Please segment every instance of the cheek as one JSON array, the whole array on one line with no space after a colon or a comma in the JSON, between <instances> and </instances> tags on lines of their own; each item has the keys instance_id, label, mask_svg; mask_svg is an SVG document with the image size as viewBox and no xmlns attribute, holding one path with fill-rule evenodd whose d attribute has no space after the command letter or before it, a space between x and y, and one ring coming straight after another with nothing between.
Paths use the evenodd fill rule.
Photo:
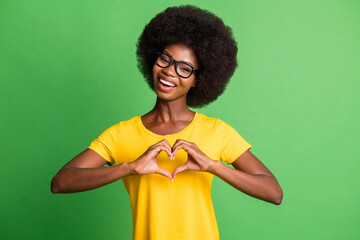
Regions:
<instances>
[{"instance_id":1,"label":"cheek","mask_svg":"<svg viewBox=\"0 0 360 240\"><path fill-rule=\"evenodd\" d=\"M189 80L187 81L183 81L183 82L182 86L189 90L191 87L193 83L193 81Z\"/></svg>"},{"instance_id":2,"label":"cheek","mask_svg":"<svg viewBox=\"0 0 360 240\"><path fill-rule=\"evenodd\" d=\"M156 74L157 72L156 67L153 67L152 72L153 79L155 79Z\"/></svg>"},{"instance_id":3,"label":"cheek","mask_svg":"<svg viewBox=\"0 0 360 240\"><path fill-rule=\"evenodd\" d=\"M155 74L161 70L160 66L159 68L155 63L152 70L153 74L154 77L155 75Z\"/></svg>"},{"instance_id":4,"label":"cheek","mask_svg":"<svg viewBox=\"0 0 360 240\"><path fill-rule=\"evenodd\" d=\"M196 84L196 82L195 77L191 76L190 78L190 82L189 80L190 83L189 83L191 87L192 86Z\"/></svg>"}]
</instances>

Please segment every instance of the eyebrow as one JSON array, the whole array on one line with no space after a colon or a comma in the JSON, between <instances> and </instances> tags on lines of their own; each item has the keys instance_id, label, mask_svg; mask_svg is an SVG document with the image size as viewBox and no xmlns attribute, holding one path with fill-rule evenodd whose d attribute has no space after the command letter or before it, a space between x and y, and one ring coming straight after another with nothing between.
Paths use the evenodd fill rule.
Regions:
<instances>
[{"instance_id":1,"label":"eyebrow","mask_svg":"<svg viewBox=\"0 0 360 240\"><path fill-rule=\"evenodd\" d=\"M189 62L185 61L179 61L177 62L182 62L187 64L193 67L194 68L195 68L194 65ZM163 52L167 54L173 58L173 56L168 52L164 50Z\"/></svg>"}]
</instances>

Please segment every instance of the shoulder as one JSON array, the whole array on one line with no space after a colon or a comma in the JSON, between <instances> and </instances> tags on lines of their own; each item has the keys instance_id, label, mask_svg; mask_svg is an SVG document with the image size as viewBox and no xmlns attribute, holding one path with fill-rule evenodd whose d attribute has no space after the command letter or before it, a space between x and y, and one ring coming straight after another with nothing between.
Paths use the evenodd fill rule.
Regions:
<instances>
[{"instance_id":1,"label":"shoulder","mask_svg":"<svg viewBox=\"0 0 360 240\"><path fill-rule=\"evenodd\" d=\"M135 116L130 119L126 120L122 120L118 122L115 124L108 126L104 132L105 132L112 135L117 135L119 131L130 128L136 125L137 124L138 116Z\"/></svg>"},{"instance_id":2,"label":"shoulder","mask_svg":"<svg viewBox=\"0 0 360 240\"><path fill-rule=\"evenodd\" d=\"M230 130L234 129L231 125L219 118L208 116L201 113L197 113L199 114L199 121L203 126L206 125L206 126L215 128L219 130L225 130L230 129Z\"/></svg>"},{"instance_id":3,"label":"shoulder","mask_svg":"<svg viewBox=\"0 0 360 240\"><path fill-rule=\"evenodd\" d=\"M116 124L118 127L131 127L137 125L138 125L140 117L141 116L135 116L127 120L122 120Z\"/></svg>"}]
</instances>

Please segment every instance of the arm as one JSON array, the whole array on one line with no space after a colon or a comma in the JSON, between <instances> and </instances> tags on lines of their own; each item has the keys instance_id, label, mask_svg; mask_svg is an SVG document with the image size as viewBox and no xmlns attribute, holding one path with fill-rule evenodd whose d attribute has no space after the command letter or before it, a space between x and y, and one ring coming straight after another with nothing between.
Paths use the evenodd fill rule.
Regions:
<instances>
[{"instance_id":1,"label":"arm","mask_svg":"<svg viewBox=\"0 0 360 240\"><path fill-rule=\"evenodd\" d=\"M126 162L112 167L102 167L107 161L94 151L91 149L87 149L78 155L64 166L53 178L51 182L51 193L69 193L85 191L101 187L125 177L132 175L139 175L155 173L160 174L172 180L172 177L170 173L157 165L156 156L162 151L166 151L170 157L171 155L171 145L164 139L149 147L141 156L131 163Z\"/></svg>"},{"instance_id":2,"label":"arm","mask_svg":"<svg viewBox=\"0 0 360 240\"><path fill-rule=\"evenodd\" d=\"M276 179L270 171L248 150L231 164L236 168L234 169L210 158L197 147L195 143L194 143L179 139L174 143L173 151L174 157L179 149L184 149L188 154L188 159L186 163L173 171L173 178L182 171L192 170L209 172L223 180L244 193L262 200L279 205L282 201L283 193L281 188Z\"/></svg>"},{"instance_id":3,"label":"arm","mask_svg":"<svg viewBox=\"0 0 360 240\"><path fill-rule=\"evenodd\" d=\"M111 167L102 167L108 162L94 151L88 148L70 161L54 176L51 182L51 193L71 193L85 191L98 188L133 174L133 172L128 163L125 163Z\"/></svg>"},{"instance_id":4,"label":"arm","mask_svg":"<svg viewBox=\"0 0 360 240\"><path fill-rule=\"evenodd\" d=\"M208 171L231 185L244 193L254 197L278 205L282 203L283 193L281 188L279 184L273 174L262 164L260 160L255 157L248 149L238 159L232 163L235 169L232 168L223 164L219 161L214 161L212 165L209 167Z\"/></svg>"}]
</instances>

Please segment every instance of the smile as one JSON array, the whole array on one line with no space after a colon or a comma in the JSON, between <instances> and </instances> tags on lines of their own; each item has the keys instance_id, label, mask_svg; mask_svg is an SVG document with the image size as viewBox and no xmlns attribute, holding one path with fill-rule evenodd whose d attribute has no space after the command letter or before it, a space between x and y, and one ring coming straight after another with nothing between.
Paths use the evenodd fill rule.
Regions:
<instances>
[{"instance_id":1,"label":"smile","mask_svg":"<svg viewBox=\"0 0 360 240\"><path fill-rule=\"evenodd\" d=\"M160 80L159 79L160 83L168 87L176 87L176 85L169 82L165 80L161 79Z\"/></svg>"}]
</instances>

